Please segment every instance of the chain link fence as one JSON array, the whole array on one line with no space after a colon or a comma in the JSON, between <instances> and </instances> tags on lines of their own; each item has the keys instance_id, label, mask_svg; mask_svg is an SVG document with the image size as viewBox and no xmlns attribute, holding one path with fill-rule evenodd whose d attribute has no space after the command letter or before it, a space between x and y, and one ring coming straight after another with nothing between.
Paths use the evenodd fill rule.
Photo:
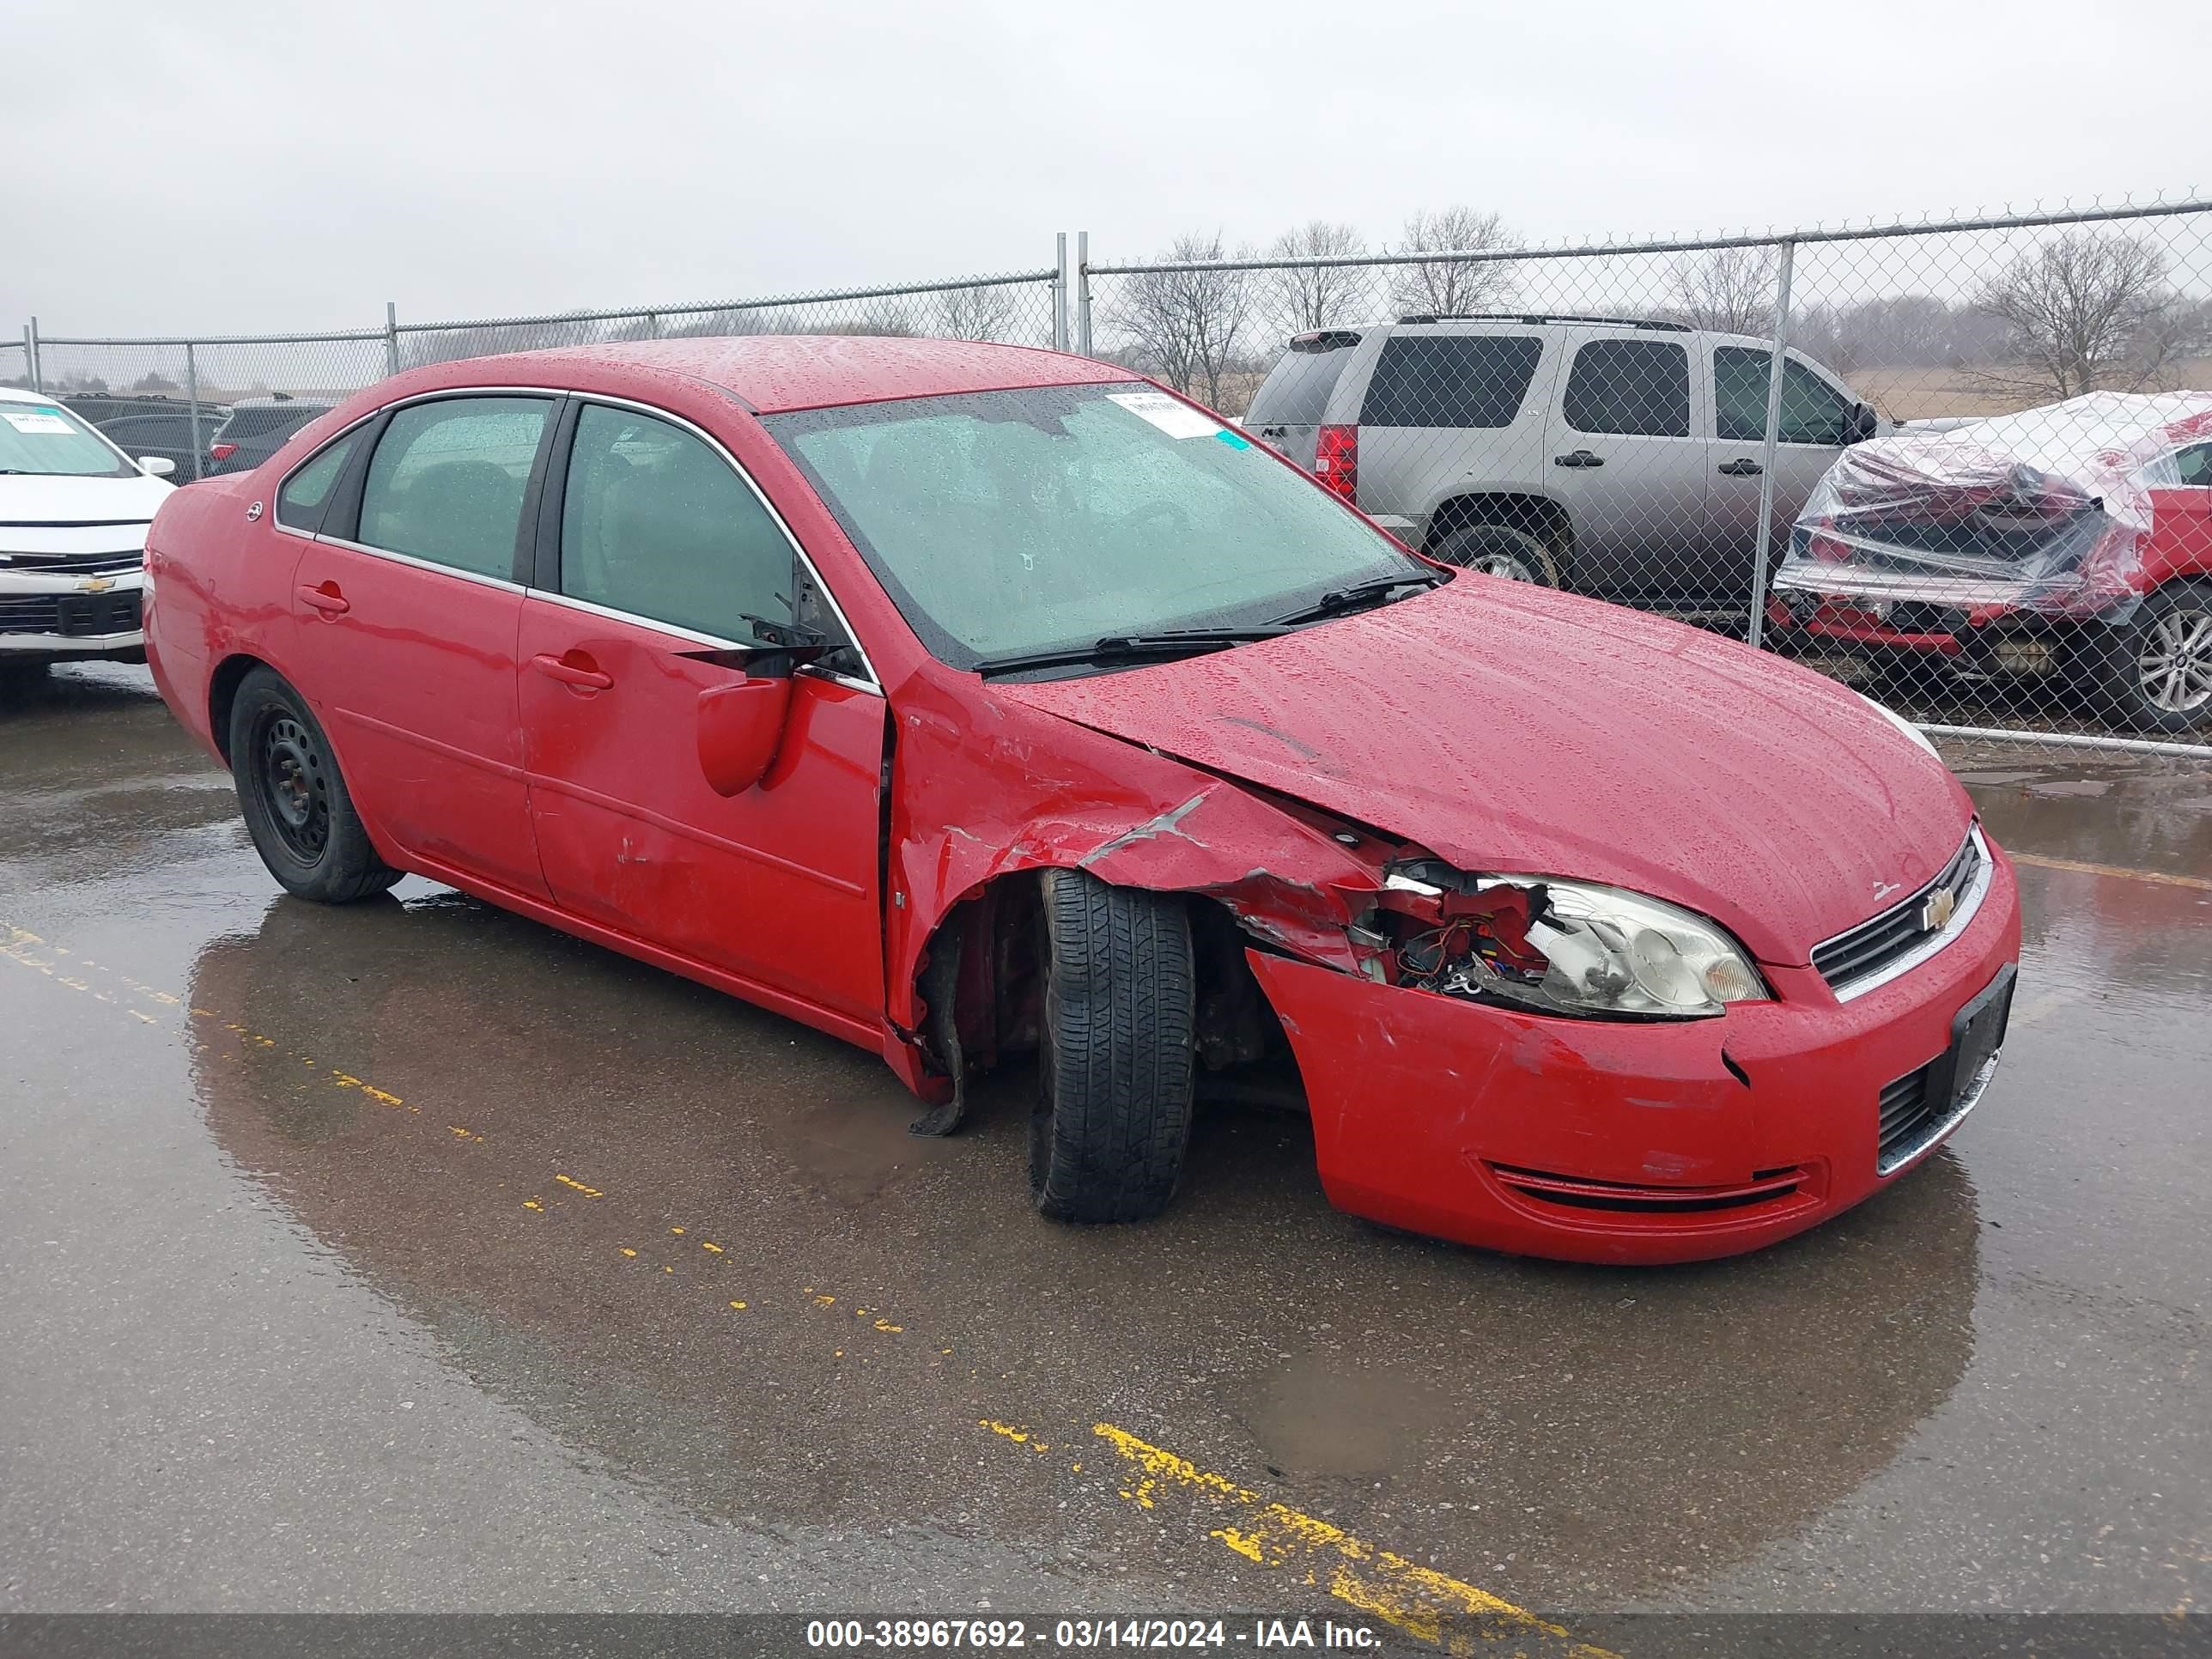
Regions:
<instances>
[{"instance_id":1,"label":"chain link fence","mask_svg":"<svg viewBox=\"0 0 2212 1659\"><path fill-rule=\"evenodd\" d=\"M1092 262L1085 234L1047 269L725 302L425 324L386 314L380 326L310 335L156 340L26 336L0 345L0 379L64 398L135 454L169 456L181 479L252 467L333 402L404 367L550 346L750 333L935 336L1073 349L1156 377L1231 416L1431 555L1502 578L1551 584L1735 635L1850 683L1941 734L2065 747L2146 748L2212 758L2212 201L2191 201L1768 235L1551 247L1506 246L1493 219L1443 215L1428 244L1393 253L1224 258L1218 239L1153 261Z\"/></svg>"},{"instance_id":2,"label":"chain link fence","mask_svg":"<svg viewBox=\"0 0 2212 1659\"><path fill-rule=\"evenodd\" d=\"M1845 680L1940 733L2075 745L2173 748L2212 758L2212 202L1715 240L1547 248L1468 246L1391 254L1079 263L1074 301L1076 348L1154 375L1219 410L1431 555L1498 576L1564 587L1733 634Z\"/></svg>"}]
</instances>

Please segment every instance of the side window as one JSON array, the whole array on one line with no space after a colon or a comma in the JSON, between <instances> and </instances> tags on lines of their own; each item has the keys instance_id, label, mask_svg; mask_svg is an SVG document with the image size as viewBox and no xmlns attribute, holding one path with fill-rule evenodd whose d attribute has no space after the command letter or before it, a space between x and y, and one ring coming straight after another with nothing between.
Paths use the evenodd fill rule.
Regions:
<instances>
[{"instance_id":1,"label":"side window","mask_svg":"<svg viewBox=\"0 0 2212 1659\"><path fill-rule=\"evenodd\" d=\"M1820 376L1798 362L1785 357L1782 405L1777 438L1780 442L1839 447L1845 441L1850 402Z\"/></svg>"},{"instance_id":2,"label":"side window","mask_svg":"<svg viewBox=\"0 0 2212 1659\"><path fill-rule=\"evenodd\" d=\"M1384 344L1364 398L1361 423L1372 426L1496 428L1510 426L1516 417L1541 354L1541 340L1534 337L1483 335L1398 335L1392 336Z\"/></svg>"},{"instance_id":3,"label":"side window","mask_svg":"<svg viewBox=\"0 0 2212 1659\"><path fill-rule=\"evenodd\" d=\"M1768 353L1744 347L1720 346L1714 351L1716 435L1723 441L1759 441L1764 438L1771 358Z\"/></svg>"},{"instance_id":4,"label":"side window","mask_svg":"<svg viewBox=\"0 0 2212 1659\"><path fill-rule=\"evenodd\" d=\"M2212 444L2201 444L2181 451L2175 458L2180 483L2185 486L2212 487Z\"/></svg>"},{"instance_id":5,"label":"side window","mask_svg":"<svg viewBox=\"0 0 2212 1659\"><path fill-rule=\"evenodd\" d=\"M547 398L486 397L441 400L403 407L392 416L370 459L362 501L359 542L472 573L508 580L512 576L523 495L550 409Z\"/></svg>"},{"instance_id":6,"label":"side window","mask_svg":"<svg viewBox=\"0 0 2212 1659\"><path fill-rule=\"evenodd\" d=\"M740 643L762 639L758 619L774 627L793 623L795 557L792 544L748 483L706 441L671 422L632 410L588 404L579 414L569 459L561 531L561 586L567 596Z\"/></svg>"},{"instance_id":7,"label":"side window","mask_svg":"<svg viewBox=\"0 0 2212 1659\"><path fill-rule=\"evenodd\" d=\"M361 434L357 430L325 447L313 458L291 473L277 491L276 515L280 525L312 532L319 529L333 489L358 444Z\"/></svg>"},{"instance_id":8,"label":"side window","mask_svg":"<svg viewBox=\"0 0 2212 1659\"><path fill-rule=\"evenodd\" d=\"M1565 394L1564 412L1568 425L1585 433L1686 437L1690 434L1690 383L1686 348L1677 343L1631 339L1602 339L1586 343L1577 350Z\"/></svg>"}]
</instances>

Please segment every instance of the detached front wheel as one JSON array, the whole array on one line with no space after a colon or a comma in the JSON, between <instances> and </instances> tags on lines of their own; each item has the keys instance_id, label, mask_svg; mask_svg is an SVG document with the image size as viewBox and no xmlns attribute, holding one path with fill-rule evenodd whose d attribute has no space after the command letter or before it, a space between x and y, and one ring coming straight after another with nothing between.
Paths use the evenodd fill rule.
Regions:
<instances>
[{"instance_id":1,"label":"detached front wheel","mask_svg":"<svg viewBox=\"0 0 2212 1659\"><path fill-rule=\"evenodd\" d=\"M1044 995L1039 1096L1031 1121L1030 1180L1033 1200L1040 1212L1059 1220L1087 1223L1136 1221L1158 1214L1171 1200L1182 1173L1191 1123L1194 1086L1194 964L1188 912L1181 896L1113 886L1079 871L1058 870L1042 876Z\"/></svg>"},{"instance_id":2,"label":"detached front wheel","mask_svg":"<svg viewBox=\"0 0 2212 1659\"><path fill-rule=\"evenodd\" d=\"M300 897L327 903L349 902L387 890L402 874L380 860L356 811L328 740L303 697L273 670L260 666L250 672L239 686L231 713L228 755L243 817L264 866L287 890Z\"/></svg>"}]
</instances>

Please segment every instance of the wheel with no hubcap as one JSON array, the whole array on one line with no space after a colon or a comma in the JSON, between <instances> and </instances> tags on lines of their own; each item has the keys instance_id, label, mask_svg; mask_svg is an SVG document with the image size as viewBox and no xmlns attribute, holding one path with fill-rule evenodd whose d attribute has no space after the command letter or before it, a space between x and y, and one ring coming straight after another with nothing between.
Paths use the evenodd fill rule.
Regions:
<instances>
[{"instance_id":1,"label":"wheel with no hubcap","mask_svg":"<svg viewBox=\"0 0 2212 1659\"><path fill-rule=\"evenodd\" d=\"M1180 1177L1189 1133L1194 1090L1194 966L1188 910L1182 896L1112 886L1079 871L1049 871L1042 876L1044 1015L1040 1051L1040 1095L1031 1119L1030 1161L1031 1197L1042 1214L1074 1223L1134 1221L1157 1215L1170 1202Z\"/></svg>"},{"instance_id":2,"label":"wheel with no hubcap","mask_svg":"<svg viewBox=\"0 0 2212 1659\"><path fill-rule=\"evenodd\" d=\"M240 684L230 714L229 757L243 817L263 862L283 886L297 896L325 902L348 902L384 891L401 875L379 859L356 811L324 731L299 693L270 669L254 668Z\"/></svg>"},{"instance_id":3,"label":"wheel with no hubcap","mask_svg":"<svg viewBox=\"0 0 2212 1659\"><path fill-rule=\"evenodd\" d=\"M1443 537L1431 550L1431 556L1440 562L1510 580L1555 587L1561 584L1555 553L1541 538L1527 531L1502 524L1480 524L1463 527Z\"/></svg>"}]
</instances>

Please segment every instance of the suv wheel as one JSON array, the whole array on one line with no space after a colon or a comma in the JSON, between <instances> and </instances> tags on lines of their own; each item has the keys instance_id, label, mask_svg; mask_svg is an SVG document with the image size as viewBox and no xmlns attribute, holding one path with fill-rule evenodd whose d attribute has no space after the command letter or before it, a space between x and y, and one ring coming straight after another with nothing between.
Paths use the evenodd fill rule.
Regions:
<instances>
[{"instance_id":1,"label":"suv wheel","mask_svg":"<svg viewBox=\"0 0 2212 1659\"><path fill-rule=\"evenodd\" d=\"M1040 1051L1040 1091L1030 1126L1030 1181L1033 1200L1040 1212L1059 1220L1090 1223L1136 1221L1157 1215L1168 1205L1180 1178L1190 1128L1194 1093L1194 963L1188 911L1182 896L1110 885L1078 870L1054 870L1042 874L1044 1016Z\"/></svg>"},{"instance_id":2,"label":"suv wheel","mask_svg":"<svg viewBox=\"0 0 2212 1659\"><path fill-rule=\"evenodd\" d=\"M2171 583L2146 599L2130 623L2113 629L2089 623L2081 647L2080 677L2101 714L2141 731L2185 733L2212 726L2212 582L2195 580Z\"/></svg>"},{"instance_id":3,"label":"suv wheel","mask_svg":"<svg viewBox=\"0 0 2212 1659\"><path fill-rule=\"evenodd\" d=\"M1431 556L1442 562L1512 580L1555 587L1560 585L1559 572L1554 552L1538 537L1524 530L1501 524L1477 524L1452 532L1431 549Z\"/></svg>"}]
</instances>

